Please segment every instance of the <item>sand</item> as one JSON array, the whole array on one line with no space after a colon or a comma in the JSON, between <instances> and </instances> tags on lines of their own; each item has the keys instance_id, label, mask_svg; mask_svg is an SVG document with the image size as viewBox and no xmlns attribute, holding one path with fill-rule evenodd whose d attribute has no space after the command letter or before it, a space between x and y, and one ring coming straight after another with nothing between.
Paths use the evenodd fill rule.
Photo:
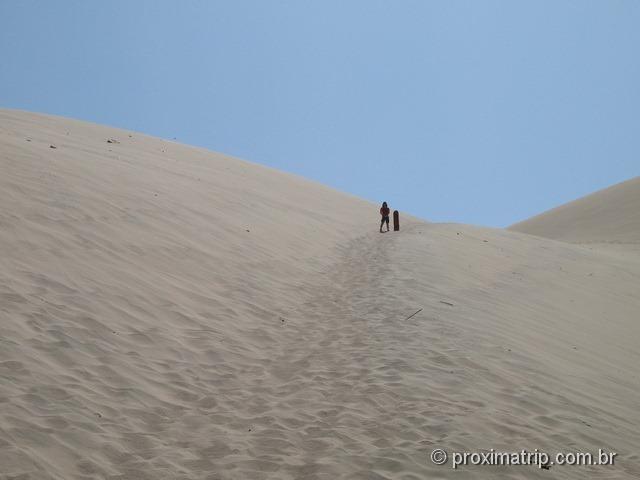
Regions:
<instances>
[{"instance_id":1,"label":"sand","mask_svg":"<svg viewBox=\"0 0 640 480\"><path fill-rule=\"evenodd\" d=\"M512 226L511 230L573 243L586 244L595 244L626 245L636 250L640 243L640 176L631 179L560 206Z\"/></svg>"},{"instance_id":2,"label":"sand","mask_svg":"<svg viewBox=\"0 0 640 480\"><path fill-rule=\"evenodd\" d=\"M452 224L433 224L404 216L402 232L378 233L378 206L297 177L222 155L126 131L61 118L0 109L0 477L27 479L221 479L638 478L640 474L640 351L640 256L632 251L597 249L513 231ZM451 451L522 450L618 452L615 466L504 467L433 465L428 456L436 446ZM607 215L625 215L627 211L610 204Z\"/></svg>"}]
</instances>

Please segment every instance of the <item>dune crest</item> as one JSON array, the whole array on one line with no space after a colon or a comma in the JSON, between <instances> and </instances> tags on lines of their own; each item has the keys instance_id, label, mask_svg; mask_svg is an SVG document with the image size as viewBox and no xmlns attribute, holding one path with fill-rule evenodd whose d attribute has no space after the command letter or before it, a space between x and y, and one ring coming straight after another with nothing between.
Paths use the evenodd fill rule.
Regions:
<instances>
[{"instance_id":1,"label":"dune crest","mask_svg":"<svg viewBox=\"0 0 640 480\"><path fill-rule=\"evenodd\" d=\"M635 246L640 249L640 176L612 186L555 208L508 227L511 230L574 243L589 244L624 244Z\"/></svg>"}]
</instances>

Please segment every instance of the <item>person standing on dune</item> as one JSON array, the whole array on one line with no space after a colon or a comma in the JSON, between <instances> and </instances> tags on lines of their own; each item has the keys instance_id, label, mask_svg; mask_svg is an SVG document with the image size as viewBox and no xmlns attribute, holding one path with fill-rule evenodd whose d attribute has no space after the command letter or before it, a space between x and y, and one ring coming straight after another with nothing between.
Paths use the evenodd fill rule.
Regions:
<instances>
[{"instance_id":1,"label":"person standing on dune","mask_svg":"<svg viewBox=\"0 0 640 480\"><path fill-rule=\"evenodd\" d=\"M387 232L389 231L389 220L390 210L386 202L383 202L382 206L380 209L381 219L380 230L381 234L383 231L382 229L385 222L386 222Z\"/></svg>"}]
</instances>

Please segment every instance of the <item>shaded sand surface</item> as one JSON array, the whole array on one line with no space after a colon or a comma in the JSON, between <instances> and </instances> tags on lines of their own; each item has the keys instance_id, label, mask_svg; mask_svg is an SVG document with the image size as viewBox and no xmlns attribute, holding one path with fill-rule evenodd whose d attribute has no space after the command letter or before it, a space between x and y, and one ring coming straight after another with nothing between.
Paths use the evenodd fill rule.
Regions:
<instances>
[{"instance_id":1,"label":"shaded sand surface","mask_svg":"<svg viewBox=\"0 0 640 480\"><path fill-rule=\"evenodd\" d=\"M210 152L133 133L60 118L3 110L0 114L0 479L256 479L593 478L612 479L640 477L640 352L640 261L636 255L597 250L515 232L450 224L430 224L407 217L400 233L377 233L377 206L293 176ZM619 452L614 467L460 467L432 465L428 455L436 446L451 451L521 450Z\"/></svg>"}]
</instances>

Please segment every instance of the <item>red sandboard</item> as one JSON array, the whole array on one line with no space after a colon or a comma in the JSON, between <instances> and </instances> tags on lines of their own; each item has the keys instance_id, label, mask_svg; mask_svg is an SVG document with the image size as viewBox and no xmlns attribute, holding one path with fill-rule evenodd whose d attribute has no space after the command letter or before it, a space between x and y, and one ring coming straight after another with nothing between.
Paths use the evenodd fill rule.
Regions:
<instances>
[{"instance_id":1,"label":"red sandboard","mask_svg":"<svg viewBox=\"0 0 640 480\"><path fill-rule=\"evenodd\" d=\"M399 231L400 227L399 218L399 214L398 210L394 210L393 215L393 225L394 231Z\"/></svg>"}]
</instances>

